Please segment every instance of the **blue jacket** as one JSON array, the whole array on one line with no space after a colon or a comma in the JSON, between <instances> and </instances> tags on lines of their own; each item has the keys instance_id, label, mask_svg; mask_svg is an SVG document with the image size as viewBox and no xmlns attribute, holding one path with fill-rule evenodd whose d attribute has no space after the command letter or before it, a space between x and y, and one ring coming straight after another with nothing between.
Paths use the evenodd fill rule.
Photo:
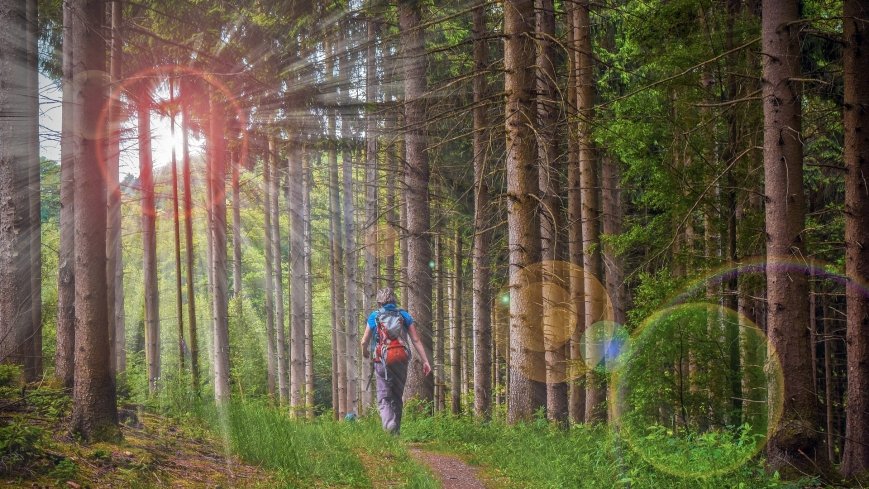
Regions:
<instances>
[{"instance_id":1,"label":"blue jacket","mask_svg":"<svg viewBox=\"0 0 869 489\"><path fill-rule=\"evenodd\" d=\"M397 305L392 303L384 304L383 308L387 310L393 310L398 309L402 316L404 320L405 326L407 328L413 323L413 319L411 315L406 311L397 307ZM368 327L373 331L376 332L377 326L377 317L379 313L379 309L372 312L369 316L367 322Z\"/></svg>"}]
</instances>

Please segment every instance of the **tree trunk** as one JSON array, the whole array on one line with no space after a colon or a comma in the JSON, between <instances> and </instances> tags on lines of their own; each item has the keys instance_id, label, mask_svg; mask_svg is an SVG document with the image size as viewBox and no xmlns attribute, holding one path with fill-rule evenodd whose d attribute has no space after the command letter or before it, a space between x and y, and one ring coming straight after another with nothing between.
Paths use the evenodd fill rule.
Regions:
<instances>
[{"instance_id":1,"label":"tree trunk","mask_svg":"<svg viewBox=\"0 0 869 489\"><path fill-rule=\"evenodd\" d=\"M181 103L183 124L182 129L183 175L184 197L185 235L186 263L187 293L189 339L192 387L194 392L198 394L200 385L198 335L196 317L194 279L194 258L192 212L191 163L189 149L189 130L190 122L187 103ZM182 80L181 90L182 94L182 101L187 92Z\"/></svg>"},{"instance_id":2,"label":"tree trunk","mask_svg":"<svg viewBox=\"0 0 869 489\"><path fill-rule=\"evenodd\" d=\"M535 411L545 404L545 368L542 333L538 320L542 315L540 277L529 268L540 262L540 225L537 200L539 188L534 132L530 122L535 119L534 89L535 85L534 52L534 0L510 0L504 6L505 68L507 153L506 158L509 261L510 313L510 379L507 416L509 424L531 419Z\"/></svg>"},{"instance_id":3,"label":"tree trunk","mask_svg":"<svg viewBox=\"0 0 869 489\"><path fill-rule=\"evenodd\" d=\"M225 118L222 105L212 96L210 100L210 127L209 150L210 182L209 189L211 198L212 214L210 233L212 237L212 252L213 308L214 382L215 400L220 405L227 403L230 397L229 376L228 297L227 285L226 214L225 180L226 176L225 153Z\"/></svg>"},{"instance_id":4,"label":"tree trunk","mask_svg":"<svg viewBox=\"0 0 869 489\"><path fill-rule=\"evenodd\" d=\"M380 256L379 250L383 248L381 240L390 238L380 235L378 223L378 165L377 161L378 143L378 135L376 105L378 101L376 51L377 40L379 25L372 12L367 22L368 45L366 51L366 97L367 107L366 111L365 192L365 224L364 228L365 242L363 288L364 309L373 308L376 304L376 294ZM370 361L362 361L362 404L365 409L371 405L376 395L372 393L373 382L367 382L371 374L372 365ZM394 194L387 197L394 200ZM386 257L393 256L388 251ZM392 287L391 280L387 286ZM393 212L390 208L387 212ZM392 263L394 268L394 256Z\"/></svg>"},{"instance_id":5,"label":"tree trunk","mask_svg":"<svg viewBox=\"0 0 869 489\"><path fill-rule=\"evenodd\" d=\"M269 136L267 151L263 162L264 208L264 230L265 280L266 335L267 339L267 386L269 395L273 400L277 398L279 400L277 388L277 345L275 331L273 257L273 248L271 244L273 240L272 213L272 187L271 180L273 179L272 172L275 147L273 137Z\"/></svg>"},{"instance_id":6,"label":"tree trunk","mask_svg":"<svg viewBox=\"0 0 869 489\"><path fill-rule=\"evenodd\" d=\"M61 206L59 222L60 232L60 246L58 264L58 311L56 337L55 375L63 387L73 388L74 372L75 304L74 256L75 219L74 212L74 152L78 146L80 137L73 127L74 96L72 83L73 63L72 24L71 9L63 8L62 105L60 199ZM4 68L3 73L13 73ZM0 148L7 146L0 143ZM2 32L10 32L8 28ZM2 270L10 270L4 266Z\"/></svg>"},{"instance_id":7,"label":"tree trunk","mask_svg":"<svg viewBox=\"0 0 869 489\"><path fill-rule=\"evenodd\" d=\"M332 289L332 297L334 313L333 323L335 332L335 347L333 354L336 360L335 366L338 404L334 406L337 417L342 418L347 412L347 379L345 311L344 265L343 233L341 213L340 190L339 186L337 152L335 136L335 115L332 111L329 117L328 128L331 138L329 150L330 225L331 231L331 255L332 267L331 271Z\"/></svg>"},{"instance_id":8,"label":"tree trunk","mask_svg":"<svg viewBox=\"0 0 869 489\"><path fill-rule=\"evenodd\" d=\"M801 234L804 230L806 206L803 185L800 94L797 83L790 80L800 76L799 56L799 7L796 1L764 0L762 26L764 125L764 156L766 208L767 255L768 339L780 358L783 375L783 393L774 379L770 381L770 411L772 415L776 399L783 399L781 420L773 430L767 445L768 465L786 477L795 477L802 471L815 472L815 460L823 457L817 421L818 403L812 388L813 379L808 326L808 286L806 273L789 271L788 264L805 256Z\"/></svg>"},{"instance_id":9,"label":"tree trunk","mask_svg":"<svg viewBox=\"0 0 869 489\"><path fill-rule=\"evenodd\" d=\"M845 137L844 158L848 172L846 176L845 220L846 274L849 279L846 286L847 306L847 387L846 424L842 471L848 477L864 474L869 470L869 373L869 298L861 281L869 277L869 187L869 137L866 133L869 127L869 79L866 75L869 70L869 43L866 23L869 18L869 0L845 0L844 5L844 32L846 44L844 55L844 74L845 84L844 115Z\"/></svg>"},{"instance_id":10,"label":"tree trunk","mask_svg":"<svg viewBox=\"0 0 869 489\"><path fill-rule=\"evenodd\" d=\"M463 284L463 270L462 266L463 260L462 233L457 224L454 236L454 248L453 261L455 269L454 294L454 299L452 307L453 315L451 339L451 412L456 415L461 414L461 399L463 336L462 306Z\"/></svg>"},{"instance_id":11,"label":"tree trunk","mask_svg":"<svg viewBox=\"0 0 869 489\"><path fill-rule=\"evenodd\" d=\"M580 119L578 141L581 196L582 201L581 214L583 242L585 306L586 360L589 370L586 377L585 421L590 423L607 421L605 377L600 371L603 350L602 345L604 339L596 337L601 332L591 329L594 324L604 319L606 302L605 291L597 285L603 277L603 271L600 248L598 161L591 133L593 117L595 79L591 36L590 1L581 1L577 9L578 47L577 76L578 93L577 100Z\"/></svg>"},{"instance_id":12,"label":"tree trunk","mask_svg":"<svg viewBox=\"0 0 869 489\"><path fill-rule=\"evenodd\" d=\"M312 243L311 200L311 190L313 182L311 165L308 154L303 154L304 189L303 194L304 219L305 303L305 397L306 415L311 420L314 415L314 364L313 341L313 303Z\"/></svg>"},{"instance_id":13,"label":"tree trunk","mask_svg":"<svg viewBox=\"0 0 869 489\"><path fill-rule=\"evenodd\" d=\"M27 142L35 114L30 114L29 67L27 57L27 31L26 20L27 0L16 0L0 6L0 112L3 116L0 126L0 215L0 362L21 365L28 379L32 376L33 335L32 318L31 269L32 221L30 195L31 171L30 148Z\"/></svg>"},{"instance_id":14,"label":"tree trunk","mask_svg":"<svg viewBox=\"0 0 869 489\"><path fill-rule=\"evenodd\" d=\"M575 124L568 126L568 240L570 268L570 309L575 327L571 330L568 377L573 380L570 385L568 408L569 417L572 422L579 423L585 421L586 392L583 383L585 370L582 349L582 334L585 322L585 291L583 265L582 194L580 181L579 148ZM569 46L568 103L569 110L575 111L579 90L578 81L579 53L577 43L579 36L579 9L574 6L568 11L568 42ZM575 112L569 115L575 116Z\"/></svg>"},{"instance_id":15,"label":"tree trunk","mask_svg":"<svg viewBox=\"0 0 869 489\"><path fill-rule=\"evenodd\" d=\"M144 81L139 87L136 103L138 122L139 161L140 173L139 178L141 197L141 214L142 224L144 293L145 299L145 351L149 391L152 396L156 393L161 370L160 345L159 288L157 276L156 237L156 215L151 143L150 110L151 102L150 87Z\"/></svg>"},{"instance_id":16,"label":"tree trunk","mask_svg":"<svg viewBox=\"0 0 869 489\"><path fill-rule=\"evenodd\" d=\"M424 30L421 26L420 4L415 0L399 0L398 11L400 30L400 41L403 49L405 82L405 124L407 128L405 144L406 157L405 178L406 190L404 194L407 204L407 270L408 286L407 308L414 317L414 321L427 356L431 358L432 341L431 320L432 292L432 274L429 265L431 258L429 180L430 173L428 160L425 104L426 84L426 59L424 41ZM415 397L425 401L433 400L433 378L422 375L422 366L419 356L415 356L409 369L405 393L407 399Z\"/></svg>"},{"instance_id":17,"label":"tree trunk","mask_svg":"<svg viewBox=\"0 0 869 489\"><path fill-rule=\"evenodd\" d=\"M270 145L271 179L271 199L270 206L272 232L269 244L272 249L272 281L274 293L273 304L275 309L274 324L276 335L277 369L279 400L282 405L289 403L289 395L288 352L286 335L283 284L282 261L280 226L280 188L281 176L278 163L279 159L277 149ZM275 140L271 139L270 144Z\"/></svg>"},{"instance_id":18,"label":"tree trunk","mask_svg":"<svg viewBox=\"0 0 869 489\"><path fill-rule=\"evenodd\" d=\"M436 272L435 283L435 295L433 316L434 334L433 365L435 410L439 412L444 410L444 382L445 342L444 335L446 322L445 317L445 305L448 301L446 290L446 282L444 262L443 229L438 229L434 237L434 260ZM435 207L436 222L443 220L439 204L436 200Z\"/></svg>"},{"instance_id":19,"label":"tree trunk","mask_svg":"<svg viewBox=\"0 0 869 489\"><path fill-rule=\"evenodd\" d=\"M170 79L169 84L171 113L170 122L170 131L172 143L171 156L171 174L173 198L174 251L175 257L176 283L176 304L179 368L179 372L183 375L185 368L184 355L185 351L183 309L182 268L181 262L180 239L179 196L177 170L177 159L175 149L175 103L174 80Z\"/></svg>"},{"instance_id":20,"label":"tree trunk","mask_svg":"<svg viewBox=\"0 0 869 489\"><path fill-rule=\"evenodd\" d=\"M39 98L38 75L38 8L36 0L26 0L26 46L27 102L26 121L27 125L26 144L29 187L29 208L31 229L29 233L30 241L31 318L30 345L31 351L25 366L25 378L30 381L38 380L42 373L42 270L41 247L41 204L39 138Z\"/></svg>"},{"instance_id":21,"label":"tree trunk","mask_svg":"<svg viewBox=\"0 0 869 489\"><path fill-rule=\"evenodd\" d=\"M119 1L113 1L111 11L111 79L115 87L110 101L109 116L109 139L107 153L108 201L108 222L107 261L108 295L110 314L109 326L114 329L110 337L114 338L112 356L115 372L124 372L126 368L126 337L124 302L123 273L121 199L119 164L122 115L121 111L120 92L116 85L121 84L123 60L123 41L121 35L121 29L123 6Z\"/></svg>"},{"instance_id":22,"label":"tree trunk","mask_svg":"<svg viewBox=\"0 0 869 489\"><path fill-rule=\"evenodd\" d=\"M306 277L305 222L305 208L304 195L305 179L300 148L291 146L288 171L288 180L290 187L290 200L288 204L290 217L290 295L292 303L291 310L291 396L290 400L293 416L302 417L305 413L305 380L306 318Z\"/></svg>"},{"instance_id":23,"label":"tree trunk","mask_svg":"<svg viewBox=\"0 0 869 489\"><path fill-rule=\"evenodd\" d=\"M491 415L492 397L492 364L490 359L493 350L490 346L492 342L490 271L488 253L491 240L491 232L488 228L489 189L486 179L487 143L485 129L488 124L486 108L482 103L487 93L486 67L488 55L488 48L486 38L486 7L482 5L475 8L473 12L473 53L474 61L473 98L475 107L473 111L474 220L473 265L473 301L474 379L474 406L476 418L487 419Z\"/></svg>"},{"instance_id":24,"label":"tree trunk","mask_svg":"<svg viewBox=\"0 0 869 489\"><path fill-rule=\"evenodd\" d=\"M342 121L342 136L345 146L342 156L343 168L343 206L345 231L344 235L345 241L344 253L345 265L345 326L346 335L345 342L347 389L347 411L358 413L361 406L357 379L358 375L357 357L358 347L358 312L357 301L358 297L356 283L357 277L358 261L356 251L356 230L354 218L352 152L351 135L349 129L349 119L345 117Z\"/></svg>"},{"instance_id":25,"label":"tree trunk","mask_svg":"<svg viewBox=\"0 0 869 489\"><path fill-rule=\"evenodd\" d=\"M240 177L240 168L242 163L240 160L240 150L236 149L233 153L233 157L231 163L232 178L231 182L232 188L232 210L233 224L232 228L233 236L233 296L237 298L241 297L242 289L242 264L241 215L241 202L239 181Z\"/></svg>"},{"instance_id":26,"label":"tree trunk","mask_svg":"<svg viewBox=\"0 0 869 489\"><path fill-rule=\"evenodd\" d=\"M72 23L70 33L74 51L82 56L73 61L72 70L74 111L71 127L85 132L74 152L75 180L75 240L76 245L75 272L76 282L75 381L73 390L72 431L88 441L112 440L119 438L115 385L109 365L110 348L106 331L108 320L106 258L107 191L99 157L104 141L104 131L94 126L105 103L106 86L102 77L81 77L82 73L93 70L106 70L105 41L102 32L106 4L101 0L70 0L64 7L70 10L66 18Z\"/></svg>"}]
</instances>

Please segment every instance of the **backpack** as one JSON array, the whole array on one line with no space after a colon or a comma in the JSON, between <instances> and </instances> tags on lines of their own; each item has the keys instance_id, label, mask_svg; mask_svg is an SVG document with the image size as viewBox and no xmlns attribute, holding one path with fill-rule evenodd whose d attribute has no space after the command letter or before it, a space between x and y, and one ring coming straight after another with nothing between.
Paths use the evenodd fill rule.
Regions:
<instances>
[{"instance_id":1,"label":"backpack","mask_svg":"<svg viewBox=\"0 0 869 489\"><path fill-rule=\"evenodd\" d=\"M411 358L411 351L408 343L404 317L399 309L390 309L380 308L376 317L377 328L372 343L372 361L380 362L385 366L409 362Z\"/></svg>"}]
</instances>

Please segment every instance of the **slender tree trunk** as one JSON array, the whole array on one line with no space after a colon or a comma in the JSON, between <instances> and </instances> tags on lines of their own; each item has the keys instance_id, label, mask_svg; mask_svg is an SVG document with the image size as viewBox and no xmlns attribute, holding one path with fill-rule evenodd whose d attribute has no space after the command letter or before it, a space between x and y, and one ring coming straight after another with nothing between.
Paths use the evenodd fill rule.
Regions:
<instances>
[{"instance_id":1,"label":"slender tree trunk","mask_svg":"<svg viewBox=\"0 0 869 489\"><path fill-rule=\"evenodd\" d=\"M314 395L314 363L313 340L313 303L312 243L311 200L311 190L313 183L313 179L309 154L303 155L304 189L303 193L304 221L305 300L305 398L306 414L309 419L313 419ZM320 156L318 151L318 161Z\"/></svg>"},{"instance_id":2,"label":"slender tree trunk","mask_svg":"<svg viewBox=\"0 0 869 489\"><path fill-rule=\"evenodd\" d=\"M280 189L281 175L279 169L277 149L270 147L271 177L271 205L270 209L272 230L270 244L272 251L272 280L274 291L273 305L275 309L274 324L276 335L277 369L279 400L282 405L289 403L289 392L288 353L285 322L285 315L283 287L282 259L279 211L280 207Z\"/></svg>"},{"instance_id":3,"label":"slender tree trunk","mask_svg":"<svg viewBox=\"0 0 869 489\"><path fill-rule=\"evenodd\" d=\"M156 240L156 215L151 143L150 110L151 100L150 87L144 82L139 88L136 102L138 121L139 161L140 173L139 178L141 197L141 216L142 222L144 293L145 297L145 329L146 347L145 351L149 390L150 395L156 394L161 371L160 344L159 290L157 275Z\"/></svg>"},{"instance_id":4,"label":"slender tree trunk","mask_svg":"<svg viewBox=\"0 0 869 489\"><path fill-rule=\"evenodd\" d=\"M272 213L272 185L271 181L274 177L272 173L275 147L273 137L269 136L268 141L268 148L263 162L264 188L264 251L266 268L265 273L265 298L267 345L267 375L268 391L271 398L280 400L277 389L277 346L275 330L273 256L273 248L271 244L273 240Z\"/></svg>"},{"instance_id":5,"label":"slender tree trunk","mask_svg":"<svg viewBox=\"0 0 869 489\"><path fill-rule=\"evenodd\" d=\"M376 108L378 97L376 50L379 25L372 12L367 22L368 43L366 53L366 101L368 105L366 110L365 195L365 243L363 287L364 301L364 310L376 306L376 292L380 257L379 252L383 247L381 240L386 239L388 243L390 236L381 236L378 224L378 164L377 160L378 146L378 135ZM362 404L365 409L372 404L377 396L372 392L373 382L366 381L371 377L372 363L363 359L362 366ZM394 269L394 254L387 252L386 256L392 258L392 266ZM392 287L392 281L388 281L388 286ZM394 194L387 197L394 200ZM391 180L394 174L388 176ZM392 209L386 211L391 213Z\"/></svg>"},{"instance_id":6,"label":"slender tree trunk","mask_svg":"<svg viewBox=\"0 0 869 489\"><path fill-rule=\"evenodd\" d=\"M461 399L463 336L462 306L463 284L463 252L461 231L457 224L454 236L454 246L453 261L455 269L454 298L452 309L453 313L451 340L451 412L456 415L461 414Z\"/></svg>"},{"instance_id":7,"label":"slender tree trunk","mask_svg":"<svg viewBox=\"0 0 869 489\"><path fill-rule=\"evenodd\" d=\"M869 184L869 137L866 133L869 128L869 46L867 23L869 16L869 0L845 0L844 5L844 30L846 45L844 56L845 98L844 102L845 122L845 139L844 158L848 172L846 176L845 219L846 273L849 280L846 286L847 306L847 395L845 440L842 469L843 474L850 477L866 473L869 469L869 380L869 298L861 281L869 277Z\"/></svg>"},{"instance_id":8,"label":"slender tree trunk","mask_svg":"<svg viewBox=\"0 0 869 489\"><path fill-rule=\"evenodd\" d=\"M198 358L199 354L195 302L194 273L194 252L193 241L192 208L191 165L189 149L189 130L190 122L187 103L181 103L183 124L182 129L183 175L184 197L185 235L186 263L187 293L188 319L191 365L191 372L192 386L195 393L199 393L200 378ZM184 100L185 86L182 81L181 92Z\"/></svg>"},{"instance_id":9,"label":"slender tree trunk","mask_svg":"<svg viewBox=\"0 0 869 489\"><path fill-rule=\"evenodd\" d=\"M74 176L74 152L79 144L80 135L73 129L74 96L72 82L73 64L72 21L70 8L63 8L62 105L60 199L60 246L58 264L58 311L56 337L55 376L64 387L72 389L74 377L74 355L75 321L74 239L75 235L74 196L75 187ZM3 73L13 73L4 67ZM1 270L12 270L4 266ZM0 148L7 146L0 143ZM2 32L10 32L7 28Z\"/></svg>"},{"instance_id":10,"label":"slender tree trunk","mask_svg":"<svg viewBox=\"0 0 869 489\"><path fill-rule=\"evenodd\" d=\"M619 236L622 232L623 208L624 202L622 198L619 163L613 157L605 155L602 162L602 175L603 233L609 236ZM626 288L624 282L624 261L622 257L616 254L611 245L604 245L603 250L603 259L605 264L606 290L611 302L613 313L613 321L620 326L627 323L626 310ZM619 418L623 407L620 402L623 397L624 392L615 392L614 397L611 401L610 410L614 418Z\"/></svg>"},{"instance_id":11,"label":"slender tree trunk","mask_svg":"<svg viewBox=\"0 0 869 489\"><path fill-rule=\"evenodd\" d=\"M507 138L507 181L510 305L510 381L508 403L508 422L513 423L530 419L536 410L545 404L545 366L539 320L542 316L539 274L528 268L540 261L540 225L537 200L539 188L534 132L530 122L535 119L534 91L535 87L534 53L534 0L510 0L504 5L505 65L505 87L507 95L505 111Z\"/></svg>"},{"instance_id":12,"label":"slender tree trunk","mask_svg":"<svg viewBox=\"0 0 869 489\"><path fill-rule=\"evenodd\" d=\"M808 327L808 286L806 273L790 272L787 264L804 256L804 246L801 235L804 230L806 206L803 185L800 94L797 83L790 80L800 77L799 54L799 9L797 1L764 0L762 26L764 125L764 155L766 207L767 258L768 338L780 359L783 375L782 393L776 380L770 380L770 413L774 413L775 399L783 399L781 420L773 430L767 445L768 465L786 477L795 477L802 471L816 471L816 461L823 456L817 421L818 403L812 388L813 378Z\"/></svg>"},{"instance_id":13,"label":"slender tree trunk","mask_svg":"<svg viewBox=\"0 0 869 489\"><path fill-rule=\"evenodd\" d=\"M585 274L583 270L583 248L582 207L579 156L579 147L575 124L570 124L568 130L568 240L570 268L570 312L573 316L572 321L576 326L572 328L570 337L568 378L573 379L570 385L568 408L569 417L572 422L579 423L585 420L586 393L583 381L585 371L582 350L582 334L585 322ZM578 81L579 55L577 41L579 37L579 9L573 6L568 9L568 35L569 53L568 94L567 98L569 110L575 111L579 90ZM575 117L577 113L573 112L569 116Z\"/></svg>"},{"instance_id":14,"label":"slender tree trunk","mask_svg":"<svg viewBox=\"0 0 869 489\"><path fill-rule=\"evenodd\" d=\"M213 308L214 382L215 400L220 405L227 403L230 397L229 376L228 300L227 281L226 205L225 188L226 171L225 158L225 118L222 105L212 96L210 100L210 127L209 150L210 182L209 189L211 198L212 216L210 233L212 237L212 250Z\"/></svg>"},{"instance_id":15,"label":"slender tree trunk","mask_svg":"<svg viewBox=\"0 0 869 489\"><path fill-rule=\"evenodd\" d=\"M185 367L184 355L185 351L183 309L182 268L181 261L180 236L179 195L177 169L177 159L174 142L175 138L175 97L174 80L170 79L169 84L170 105L173 111L170 118L170 131L172 143L171 156L171 174L173 198L174 251L175 257L176 283L176 304L179 370L183 374Z\"/></svg>"},{"instance_id":16,"label":"slender tree trunk","mask_svg":"<svg viewBox=\"0 0 869 489\"><path fill-rule=\"evenodd\" d=\"M444 383L445 341L444 336L446 320L445 315L445 303L449 302L445 292L446 282L444 262L443 229L437 229L434 239L434 259L436 272L435 283L435 295L433 316L434 334L433 365L435 410L439 412L444 410ZM437 201L435 207L436 222L442 220L440 205Z\"/></svg>"},{"instance_id":17,"label":"slender tree trunk","mask_svg":"<svg viewBox=\"0 0 869 489\"><path fill-rule=\"evenodd\" d=\"M231 183L232 187L233 246L233 296L237 298L241 297L242 289L242 264L241 215L240 176L241 163L240 158L240 150L236 149L233 153L231 165L232 177Z\"/></svg>"},{"instance_id":18,"label":"slender tree trunk","mask_svg":"<svg viewBox=\"0 0 869 489\"><path fill-rule=\"evenodd\" d=\"M356 233L354 203L351 135L348 127L349 119L342 119L342 136L345 146L342 156L343 168L343 205L345 233L344 259L345 263L345 317L346 337L345 341L347 388L347 412L358 412L361 406L358 385L358 367L357 363L358 341L358 312L357 302L358 298L356 282L357 278L358 262L356 250Z\"/></svg>"},{"instance_id":19,"label":"slender tree trunk","mask_svg":"<svg viewBox=\"0 0 869 489\"><path fill-rule=\"evenodd\" d=\"M407 272L408 286L407 308L414 317L414 321L427 356L431 357L432 342L431 319L432 293L432 274L429 265L432 256L430 232L429 165L427 150L427 139L425 106L426 82L426 61L424 41L424 30L421 26L420 4L415 0L399 0L398 5L401 44L403 48L405 83L405 125L407 129L405 140L406 161L405 172L406 190L404 194L407 205ZM418 355L414 357L409 369L405 393L405 398L417 397L425 401L432 401L434 385L432 377L422 375L422 365Z\"/></svg>"},{"instance_id":20,"label":"slender tree trunk","mask_svg":"<svg viewBox=\"0 0 869 489\"><path fill-rule=\"evenodd\" d=\"M335 349L332 355L336 358L337 386L338 403L336 407L336 415L341 419L347 412L348 408L346 346L345 309L344 266L343 231L342 226L337 154L336 142L334 138L335 132L335 120L333 112L328 122L329 126L329 134L333 136L329 154L330 222L332 240L331 249L332 268L331 273L333 298L335 338Z\"/></svg>"},{"instance_id":21,"label":"slender tree trunk","mask_svg":"<svg viewBox=\"0 0 869 489\"><path fill-rule=\"evenodd\" d=\"M494 350L490 346L492 342L490 271L488 253L491 240L491 232L488 228L488 210L490 197L486 176L487 145L485 129L488 124L486 109L482 102L487 93L486 68L488 53L486 37L486 7L482 5L475 8L473 12L473 52L474 62L473 97L474 101L473 118L474 210L473 275L473 329L474 351L474 403L475 414L478 418L486 419L491 415L492 395L492 365L490 358Z\"/></svg>"},{"instance_id":22,"label":"slender tree trunk","mask_svg":"<svg viewBox=\"0 0 869 489\"><path fill-rule=\"evenodd\" d=\"M108 320L106 258L106 207L107 191L99 157L104 131L98 130L94 124L104 106L106 89L101 77L81 77L81 73L93 70L105 71L105 42L102 30L106 7L102 0L69 0L63 8L70 10L67 19L72 23L70 33L74 51L82 56L73 61L72 70L73 90L75 108L71 128L94 131L81 139L74 152L75 180L75 238L76 248L75 271L76 282L75 379L73 392L72 429L86 440L96 441L117 439L120 435L117 424L116 391L109 365L110 348L106 331Z\"/></svg>"},{"instance_id":23,"label":"slender tree trunk","mask_svg":"<svg viewBox=\"0 0 869 489\"><path fill-rule=\"evenodd\" d=\"M39 98L38 75L38 2L34 0L26 0L26 50L27 62L26 66L27 80L27 133L26 137L29 178L29 207L31 228L29 233L30 241L31 319L30 343L31 351L26 362L25 375L28 380L37 380L42 374L42 274L41 243L41 201L39 139Z\"/></svg>"},{"instance_id":24,"label":"slender tree trunk","mask_svg":"<svg viewBox=\"0 0 869 489\"><path fill-rule=\"evenodd\" d=\"M0 295L0 362L21 365L28 380L34 375L32 369L33 343L31 277L31 249L33 228L30 197L31 169L29 138L34 115L30 113L29 69L27 55L27 0L14 0L0 6L0 100L0 110L3 115L0 127L0 210Z\"/></svg>"},{"instance_id":25,"label":"slender tree trunk","mask_svg":"<svg viewBox=\"0 0 869 489\"><path fill-rule=\"evenodd\" d=\"M113 334L114 342L112 356L115 372L124 372L126 368L126 336L124 302L122 240L121 199L119 164L120 164L121 112L120 91L116 88L110 101L109 116L109 139L107 152L108 200L108 230L107 253L108 296L110 312L110 327L114 328ZM111 11L111 63L110 67L112 83L116 86L121 82L123 61L123 41L121 35L121 28L123 5L118 1L113 1Z\"/></svg>"},{"instance_id":26,"label":"slender tree trunk","mask_svg":"<svg viewBox=\"0 0 869 489\"><path fill-rule=\"evenodd\" d=\"M304 195L305 179L303 165L303 155L298 146L292 145L290 152L288 175L288 180L290 187L290 200L288 204L290 217L290 295L292 303L291 312L291 406L294 417L302 417L305 413L305 384L306 314L306 282L309 278L306 274L305 226L306 224Z\"/></svg>"}]
</instances>

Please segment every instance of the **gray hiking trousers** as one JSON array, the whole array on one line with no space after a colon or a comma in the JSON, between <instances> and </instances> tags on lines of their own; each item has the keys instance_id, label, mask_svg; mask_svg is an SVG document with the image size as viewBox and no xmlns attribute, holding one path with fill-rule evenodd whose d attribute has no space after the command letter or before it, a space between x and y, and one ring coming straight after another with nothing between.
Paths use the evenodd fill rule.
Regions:
<instances>
[{"instance_id":1,"label":"gray hiking trousers","mask_svg":"<svg viewBox=\"0 0 869 489\"><path fill-rule=\"evenodd\" d=\"M376 379L377 398L383 429L398 436L400 430L403 407L403 393L407 375L408 363L401 363L387 367L380 362L375 362L374 367Z\"/></svg>"}]
</instances>

